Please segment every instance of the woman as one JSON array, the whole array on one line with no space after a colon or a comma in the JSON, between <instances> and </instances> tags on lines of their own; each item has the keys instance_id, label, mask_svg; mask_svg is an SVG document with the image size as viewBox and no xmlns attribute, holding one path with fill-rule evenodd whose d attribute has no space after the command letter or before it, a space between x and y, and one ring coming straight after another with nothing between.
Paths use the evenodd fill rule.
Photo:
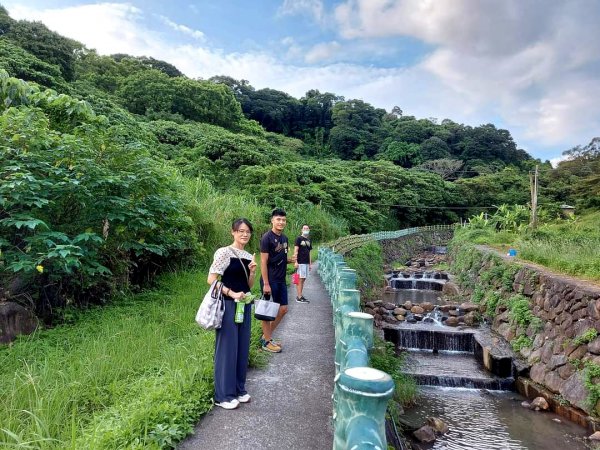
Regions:
<instances>
[{"instance_id":1,"label":"woman","mask_svg":"<svg viewBox=\"0 0 600 450\"><path fill-rule=\"evenodd\" d=\"M251 223L246 219L242 218L234 221L232 227L233 242L230 246L219 248L215 253L213 262L209 270L207 282L211 285L220 275L223 286L222 291L225 301L225 309L221 328L216 330L216 342L214 364L214 379L215 391L214 400L216 405L226 409L236 409L240 403L250 402L250 397L245 388L249 354L251 323L251 305L245 304L243 323L236 323L234 319L237 302L243 299L254 283L255 274L257 265L253 256L243 249L250 239L253 229Z\"/></svg>"}]
</instances>

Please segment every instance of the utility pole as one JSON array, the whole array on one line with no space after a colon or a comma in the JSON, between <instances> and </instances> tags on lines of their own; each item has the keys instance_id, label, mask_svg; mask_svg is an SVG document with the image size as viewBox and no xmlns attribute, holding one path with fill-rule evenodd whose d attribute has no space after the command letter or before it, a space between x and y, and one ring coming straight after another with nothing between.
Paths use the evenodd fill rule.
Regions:
<instances>
[{"instance_id":1,"label":"utility pole","mask_svg":"<svg viewBox=\"0 0 600 450\"><path fill-rule=\"evenodd\" d=\"M538 188L538 164L535 167L535 172L529 174L530 178L531 203L531 220L530 225L532 229L536 229L537 225L537 210Z\"/></svg>"}]
</instances>

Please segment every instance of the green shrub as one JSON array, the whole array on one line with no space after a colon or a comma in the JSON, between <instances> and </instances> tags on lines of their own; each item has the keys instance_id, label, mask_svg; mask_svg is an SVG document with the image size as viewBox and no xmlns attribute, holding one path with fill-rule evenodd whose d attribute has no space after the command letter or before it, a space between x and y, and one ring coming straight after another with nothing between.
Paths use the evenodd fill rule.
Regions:
<instances>
[{"instance_id":1,"label":"green shrub","mask_svg":"<svg viewBox=\"0 0 600 450\"><path fill-rule=\"evenodd\" d=\"M502 298L499 292L495 291L489 293L485 300L486 306L486 315L491 318L495 317L496 313L496 309L499 303L501 302Z\"/></svg>"},{"instance_id":2,"label":"green shrub","mask_svg":"<svg viewBox=\"0 0 600 450\"><path fill-rule=\"evenodd\" d=\"M578 346L582 344L588 343L594 340L598 335L598 331L594 328L590 328L585 330L582 334L573 339L572 344L576 346Z\"/></svg>"},{"instance_id":3,"label":"green shrub","mask_svg":"<svg viewBox=\"0 0 600 450\"><path fill-rule=\"evenodd\" d=\"M519 352L522 348L528 348L532 346L533 344L533 340L529 337L525 335L520 335L511 341L511 346L515 352Z\"/></svg>"},{"instance_id":4,"label":"green shrub","mask_svg":"<svg viewBox=\"0 0 600 450\"><path fill-rule=\"evenodd\" d=\"M402 355L397 355L395 351L393 343L384 341L376 337L373 349L370 354L370 363L372 367L383 371L389 374L393 379L395 383L394 399L399 403L406 406L414 403L416 399L418 391L418 387L414 379L402 372L405 363Z\"/></svg>"},{"instance_id":5,"label":"green shrub","mask_svg":"<svg viewBox=\"0 0 600 450\"><path fill-rule=\"evenodd\" d=\"M374 241L363 245L344 257L349 267L357 271L357 286L361 293L361 298L365 301L374 297L381 291L384 281L383 265L384 261L381 246L379 242Z\"/></svg>"},{"instance_id":6,"label":"green shrub","mask_svg":"<svg viewBox=\"0 0 600 450\"><path fill-rule=\"evenodd\" d=\"M174 266L193 260L202 250L191 219L185 213L186 205L179 195L175 172L149 157L147 137L137 129L110 123L103 117L96 116L87 103L7 77L6 72L0 72L0 99L4 110L0 120L0 165L2 212L0 223L0 275L5 283L16 279L29 286L25 295L33 298L38 314L47 315L49 310L70 304L84 304L92 300L104 300L114 292L142 279L148 279L167 264Z\"/></svg>"},{"instance_id":7,"label":"green shrub","mask_svg":"<svg viewBox=\"0 0 600 450\"><path fill-rule=\"evenodd\" d=\"M599 415L597 410L595 409L597 404L600 400L600 365L597 364L591 361L586 361L584 364L583 376L585 385L588 391L588 395L586 402L592 413L596 417Z\"/></svg>"},{"instance_id":8,"label":"green shrub","mask_svg":"<svg viewBox=\"0 0 600 450\"><path fill-rule=\"evenodd\" d=\"M518 324L523 327L527 327L532 321L535 317L531 310L530 300L526 297L520 294L512 295L508 300L509 317Z\"/></svg>"},{"instance_id":9,"label":"green shrub","mask_svg":"<svg viewBox=\"0 0 600 450\"><path fill-rule=\"evenodd\" d=\"M484 291L481 287L477 286L473 292L471 300L475 303L481 303L485 296L485 292Z\"/></svg>"}]
</instances>

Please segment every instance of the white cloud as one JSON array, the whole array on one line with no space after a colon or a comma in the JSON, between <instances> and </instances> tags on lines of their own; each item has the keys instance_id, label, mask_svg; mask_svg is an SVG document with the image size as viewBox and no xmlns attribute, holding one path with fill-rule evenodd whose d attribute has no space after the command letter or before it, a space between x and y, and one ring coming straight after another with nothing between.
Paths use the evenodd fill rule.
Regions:
<instances>
[{"instance_id":1,"label":"white cloud","mask_svg":"<svg viewBox=\"0 0 600 450\"><path fill-rule=\"evenodd\" d=\"M124 53L135 55L149 55L145 50L160 47L161 43L160 38L156 33L144 27L141 21L143 14L141 10L129 4L123 3L100 3L57 9L36 9L20 6L8 7L9 13L14 19L39 20L52 30L83 43L90 48L94 48L101 54Z\"/></svg>"},{"instance_id":2,"label":"white cloud","mask_svg":"<svg viewBox=\"0 0 600 450\"><path fill-rule=\"evenodd\" d=\"M583 0L564 1L554 0L539 2L514 0L492 1L468 0L439 1L433 0L347 0L336 8L335 15L341 35L348 39L409 36L431 44L433 49L420 65L420 69L429 72L447 88L438 92L445 97L454 94L462 95L462 102L456 103L455 108L489 109L504 120L518 140L556 146L563 145L567 148L573 144L589 141L600 127L600 102L595 101L600 93L599 67L600 63L600 9L596 2Z\"/></svg>"},{"instance_id":3,"label":"white cloud","mask_svg":"<svg viewBox=\"0 0 600 450\"><path fill-rule=\"evenodd\" d=\"M311 64L318 63L318 62L331 60L336 54L338 54L342 47L338 42L334 41L326 43L321 43L314 46L306 53L304 58L307 63Z\"/></svg>"},{"instance_id":4,"label":"white cloud","mask_svg":"<svg viewBox=\"0 0 600 450\"><path fill-rule=\"evenodd\" d=\"M168 18L164 16L158 16L160 20L171 28L175 30L199 40L203 40L205 37L203 32L196 30L194 30L184 25L178 24L174 22Z\"/></svg>"},{"instance_id":5,"label":"white cloud","mask_svg":"<svg viewBox=\"0 0 600 450\"><path fill-rule=\"evenodd\" d=\"M431 44L446 46L471 53L488 54L502 54L514 52L529 41L539 35L541 27L535 19L539 18L540 9L538 4L532 1L519 3L515 0L492 1L470 0L439 1L435 0L348 0L336 7L334 14L340 28L340 33L347 38L367 37L410 36Z\"/></svg>"},{"instance_id":6,"label":"white cloud","mask_svg":"<svg viewBox=\"0 0 600 450\"><path fill-rule=\"evenodd\" d=\"M278 10L278 14L283 15L289 15L302 14L312 16L316 22L321 23L324 21L325 15L325 9L322 0L285 0Z\"/></svg>"},{"instance_id":7,"label":"white cloud","mask_svg":"<svg viewBox=\"0 0 600 450\"><path fill-rule=\"evenodd\" d=\"M559 163L566 160L568 158L564 156L559 156L561 157L558 157L550 159L550 162L553 168L554 168L558 167Z\"/></svg>"}]
</instances>

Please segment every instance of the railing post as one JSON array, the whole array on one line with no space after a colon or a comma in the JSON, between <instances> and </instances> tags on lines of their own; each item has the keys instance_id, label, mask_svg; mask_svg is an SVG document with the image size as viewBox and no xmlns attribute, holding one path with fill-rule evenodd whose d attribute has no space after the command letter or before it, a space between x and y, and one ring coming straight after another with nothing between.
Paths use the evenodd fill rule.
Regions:
<instances>
[{"instance_id":1,"label":"railing post","mask_svg":"<svg viewBox=\"0 0 600 450\"><path fill-rule=\"evenodd\" d=\"M387 447L385 435L385 414L388 401L394 392L394 383L391 377L387 373L368 367L356 367L347 369L337 377L336 385L339 395L337 413L334 418L335 426L333 450L360 449L376 449L385 450Z\"/></svg>"},{"instance_id":2,"label":"railing post","mask_svg":"<svg viewBox=\"0 0 600 450\"><path fill-rule=\"evenodd\" d=\"M342 335L340 339L341 349L342 355L340 368L341 372L347 368L354 367L367 366L369 362L369 351L373 346L373 325L374 317L369 314L356 311L345 313L342 317Z\"/></svg>"},{"instance_id":3,"label":"railing post","mask_svg":"<svg viewBox=\"0 0 600 450\"><path fill-rule=\"evenodd\" d=\"M337 272L335 276L335 280L332 298L334 302L338 301L340 291L346 289L355 289L356 285L357 276L355 270L348 268L346 264L342 265L339 265Z\"/></svg>"},{"instance_id":4,"label":"railing post","mask_svg":"<svg viewBox=\"0 0 600 450\"><path fill-rule=\"evenodd\" d=\"M342 364L342 360L344 356L343 336L344 326L344 316L349 313L360 309L360 295L358 290L354 289L342 289L340 293L338 301L334 306L334 315L335 347L335 364L336 374L338 373Z\"/></svg>"},{"instance_id":5,"label":"railing post","mask_svg":"<svg viewBox=\"0 0 600 450\"><path fill-rule=\"evenodd\" d=\"M342 320L342 334L340 338L339 344L341 348L341 354L339 371L343 371L351 367L369 366L369 351L373 346L373 315L354 311L343 315Z\"/></svg>"}]
</instances>

